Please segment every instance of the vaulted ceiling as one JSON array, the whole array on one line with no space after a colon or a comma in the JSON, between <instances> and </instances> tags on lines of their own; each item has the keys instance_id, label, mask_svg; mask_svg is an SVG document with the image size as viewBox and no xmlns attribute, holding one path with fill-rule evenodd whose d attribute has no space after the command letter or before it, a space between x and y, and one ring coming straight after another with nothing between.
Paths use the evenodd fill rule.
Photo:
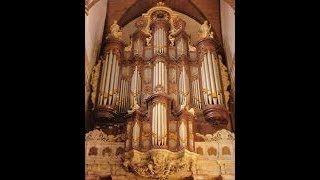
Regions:
<instances>
[{"instance_id":1,"label":"vaulted ceiling","mask_svg":"<svg viewBox=\"0 0 320 180\"><path fill-rule=\"evenodd\" d=\"M140 16L151 8L155 6L159 2L164 2L166 6L170 7L173 10L185 14L194 19L200 23L204 23L204 20L208 20L217 35L217 36L221 42L221 32L220 9L220 0L108 0L108 8L105 29L106 34L114 20L117 20L120 26L124 26L131 21ZM100 0L86 0L86 5L87 11ZM223 0L226 2L234 9L235 5L235 0Z\"/></svg>"}]
</instances>

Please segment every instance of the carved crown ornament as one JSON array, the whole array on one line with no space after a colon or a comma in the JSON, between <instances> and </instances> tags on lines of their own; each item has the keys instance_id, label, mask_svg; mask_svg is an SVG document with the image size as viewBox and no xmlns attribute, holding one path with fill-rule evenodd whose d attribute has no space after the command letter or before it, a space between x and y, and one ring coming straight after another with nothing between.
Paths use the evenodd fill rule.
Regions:
<instances>
[{"instance_id":1,"label":"carved crown ornament","mask_svg":"<svg viewBox=\"0 0 320 180\"><path fill-rule=\"evenodd\" d=\"M208 134L204 135L199 133L196 133L196 136L203 138L205 141L206 142L211 142L216 141L220 142L221 141L234 141L235 139L235 134L225 129L222 129L213 134Z\"/></svg>"},{"instance_id":2,"label":"carved crown ornament","mask_svg":"<svg viewBox=\"0 0 320 180\"><path fill-rule=\"evenodd\" d=\"M125 140L125 134L120 134L115 136L113 135L109 135L105 134L102 130L94 129L94 130L87 133L86 133L85 137L85 141L88 142L98 142L102 143L109 142L121 142Z\"/></svg>"},{"instance_id":3,"label":"carved crown ornament","mask_svg":"<svg viewBox=\"0 0 320 180\"><path fill-rule=\"evenodd\" d=\"M125 160L123 164L126 169L132 171L136 174L143 177L149 178L162 179L166 179L172 175L178 173L182 173L191 174L196 171L196 162L199 155L195 153L191 152L187 150L183 150L179 152L172 152L167 150L161 149L156 149L146 152L140 152L136 150L132 150L132 151L125 154Z\"/></svg>"}]
</instances>

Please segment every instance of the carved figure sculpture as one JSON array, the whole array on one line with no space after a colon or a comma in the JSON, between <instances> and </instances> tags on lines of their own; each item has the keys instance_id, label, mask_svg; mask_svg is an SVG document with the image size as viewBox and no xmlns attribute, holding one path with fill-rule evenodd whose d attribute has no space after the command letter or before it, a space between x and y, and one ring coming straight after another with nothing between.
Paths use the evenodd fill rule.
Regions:
<instances>
[{"instance_id":1,"label":"carved figure sculpture","mask_svg":"<svg viewBox=\"0 0 320 180\"><path fill-rule=\"evenodd\" d=\"M199 37L202 38L208 38L210 35L211 24L208 24L208 22L206 19L203 24L200 26L199 33Z\"/></svg>"},{"instance_id":2,"label":"carved figure sculpture","mask_svg":"<svg viewBox=\"0 0 320 180\"><path fill-rule=\"evenodd\" d=\"M119 39L123 38L122 37L122 32L119 25L118 26L116 19L112 25L111 24L110 31L112 33L110 33L112 37Z\"/></svg>"}]
</instances>

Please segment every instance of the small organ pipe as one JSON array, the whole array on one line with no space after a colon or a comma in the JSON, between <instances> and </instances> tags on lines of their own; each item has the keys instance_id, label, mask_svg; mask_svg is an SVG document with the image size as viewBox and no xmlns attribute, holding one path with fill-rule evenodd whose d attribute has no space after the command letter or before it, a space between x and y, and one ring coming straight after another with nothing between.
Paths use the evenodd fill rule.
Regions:
<instances>
[{"instance_id":1,"label":"small organ pipe","mask_svg":"<svg viewBox=\"0 0 320 180\"><path fill-rule=\"evenodd\" d=\"M156 78L155 84L155 88L158 84L158 71L159 73L158 69L158 65L159 65L157 62L155 68L156 66L155 70L156 68L155 72Z\"/></svg>"},{"instance_id":2,"label":"small organ pipe","mask_svg":"<svg viewBox=\"0 0 320 180\"><path fill-rule=\"evenodd\" d=\"M102 76L100 83L100 87L99 98L98 104L100 105L102 104L103 96L103 89L105 81L105 76L106 62L107 64L106 60L103 60ZM106 59L108 59L108 55L107 53Z\"/></svg>"},{"instance_id":3,"label":"small organ pipe","mask_svg":"<svg viewBox=\"0 0 320 180\"><path fill-rule=\"evenodd\" d=\"M166 145L167 137L167 110L165 106L164 108L164 118L165 116L164 121L164 127L165 131L164 136L164 145Z\"/></svg>"},{"instance_id":4,"label":"small organ pipe","mask_svg":"<svg viewBox=\"0 0 320 180\"><path fill-rule=\"evenodd\" d=\"M164 78L165 74L164 64L162 61L161 65L162 63L162 71L161 69L162 73L162 79L161 77L162 83L161 82L163 89L164 92L164 86L165 82Z\"/></svg>"},{"instance_id":5,"label":"small organ pipe","mask_svg":"<svg viewBox=\"0 0 320 180\"><path fill-rule=\"evenodd\" d=\"M127 89L127 80L125 80L124 83L124 110L128 109L127 108L127 92L128 94Z\"/></svg>"},{"instance_id":6,"label":"small organ pipe","mask_svg":"<svg viewBox=\"0 0 320 180\"><path fill-rule=\"evenodd\" d=\"M107 71L106 81L104 91L104 95L105 93L103 100L103 105L106 105L108 98L109 90L109 86L111 74L112 63L113 59L113 54L111 50L109 57L109 59Z\"/></svg>"},{"instance_id":7,"label":"small organ pipe","mask_svg":"<svg viewBox=\"0 0 320 180\"><path fill-rule=\"evenodd\" d=\"M212 58L213 62L212 64L214 72L215 84L217 91L218 103L220 104L221 102L219 96L220 93L219 82L218 72L216 66L216 62L214 58L214 57L211 56L213 59Z\"/></svg>"},{"instance_id":8,"label":"small organ pipe","mask_svg":"<svg viewBox=\"0 0 320 180\"><path fill-rule=\"evenodd\" d=\"M223 104L222 93L222 88L221 83L220 79L221 81L219 67L219 62L217 60L216 61L214 56L212 53L212 59L214 60L214 64L216 68L215 67L217 74L216 72L217 76L218 92L218 97L220 97L220 103L218 104Z\"/></svg>"},{"instance_id":9,"label":"small organ pipe","mask_svg":"<svg viewBox=\"0 0 320 180\"><path fill-rule=\"evenodd\" d=\"M157 134L156 138L157 136L157 145L159 145L159 132L160 134L159 130L159 127L160 123L159 125L160 117L160 113L159 108L160 110L160 104L157 104L157 110L156 108L157 114L157 127L156 128Z\"/></svg>"},{"instance_id":10,"label":"small organ pipe","mask_svg":"<svg viewBox=\"0 0 320 180\"><path fill-rule=\"evenodd\" d=\"M124 109L124 101L125 87L125 81L123 78L122 83L121 90L122 88L121 92L122 90L121 97L121 110L123 113Z\"/></svg>"},{"instance_id":11,"label":"small organ pipe","mask_svg":"<svg viewBox=\"0 0 320 180\"><path fill-rule=\"evenodd\" d=\"M210 51L208 51L207 56L208 65L209 69L209 76L211 87L211 96L213 100L213 104L217 104L217 92L216 94L217 90L216 92L215 82L216 80L214 79L214 75L212 67L213 67L212 64L211 54Z\"/></svg>"},{"instance_id":12,"label":"small organ pipe","mask_svg":"<svg viewBox=\"0 0 320 180\"><path fill-rule=\"evenodd\" d=\"M165 92L167 93L168 92L167 89L167 81L168 83L167 78L167 69L165 65Z\"/></svg>"},{"instance_id":13,"label":"small organ pipe","mask_svg":"<svg viewBox=\"0 0 320 180\"><path fill-rule=\"evenodd\" d=\"M154 85L154 89L156 86L157 77L156 74L156 70L157 64L155 64L154 67L154 74L153 72L154 76L154 83L153 81Z\"/></svg>"},{"instance_id":14,"label":"small organ pipe","mask_svg":"<svg viewBox=\"0 0 320 180\"><path fill-rule=\"evenodd\" d=\"M196 86L195 81L192 81L192 86L193 98L193 102L194 106L198 107L197 106L197 97Z\"/></svg>"},{"instance_id":15,"label":"small organ pipe","mask_svg":"<svg viewBox=\"0 0 320 180\"><path fill-rule=\"evenodd\" d=\"M199 86L200 88L199 83L199 79L196 80L196 85L197 99L198 105L200 110L201 108L201 104L200 91L198 90L200 90Z\"/></svg>"},{"instance_id":16,"label":"small organ pipe","mask_svg":"<svg viewBox=\"0 0 320 180\"><path fill-rule=\"evenodd\" d=\"M203 64L202 62L201 68L201 72L202 86L203 91L204 101L205 105L208 104L207 94L206 79L205 81L204 69Z\"/></svg>"},{"instance_id":17,"label":"small organ pipe","mask_svg":"<svg viewBox=\"0 0 320 180\"><path fill-rule=\"evenodd\" d=\"M159 80L158 84L161 85L162 77L162 63L160 62L158 62L159 66L159 72L158 70L159 76Z\"/></svg>"},{"instance_id":18,"label":"small organ pipe","mask_svg":"<svg viewBox=\"0 0 320 180\"><path fill-rule=\"evenodd\" d=\"M211 93L211 86L210 81L208 75L209 77L208 66L207 62L207 58L208 57L204 56L204 64L205 76L207 88L208 104L212 104Z\"/></svg>"},{"instance_id":19,"label":"small organ pipe","mask_svg":"<svg viewBox=\"0 0 320 180\"><path fill-rule=\"evenodd\" d=\"M153 108L153 116L152 121L153 119L152 124L152 139L153 145L157 144L155 142L155 131L156 127L155 129L156 125L155 123L156 119L156 104Z\"/></svg>"},{"instance_id":20,"label":"small organ pipe","mask_svg":"<svg viewBox=\"0 0 320 180\"><path fill-rule=\"evenodd\" d=\"M114 91L113 97L113 101L112 99L113 104L116 104L116 102L118 91L118 87L119 73L119 65L120 64L116 63L116 73L114 86L113 93Z\"/></svg>"},{"instance_id":21,"label":"small organ pipe","mask_svg":"<svg viewBox=\"0 0 320 180\"><path fill-rule=\"evenodd\" d=\"M160 105L160 114L159 125L158 129L159 127L159 133L158 137L160 138L160 142L159 145L162 145L163 141L162 140L162 133L163 129L162 129L163 115L162 109L163 110L162 106L163 108L162 104L158 104Z\"/></svg>"},{"instance_id":22,"label":"small organ pipe","mask_svg":"<svg viewBox=\"0 0 320 180\"><path fill-rule=\"evenodd\" d=\"M111 79L108 96L109 96L108 105L111 105L112 96L113 92L112 92L114 84L115 74L116 57L114 54L114 56L111 72Z\"/></svg>"}]
</instances>

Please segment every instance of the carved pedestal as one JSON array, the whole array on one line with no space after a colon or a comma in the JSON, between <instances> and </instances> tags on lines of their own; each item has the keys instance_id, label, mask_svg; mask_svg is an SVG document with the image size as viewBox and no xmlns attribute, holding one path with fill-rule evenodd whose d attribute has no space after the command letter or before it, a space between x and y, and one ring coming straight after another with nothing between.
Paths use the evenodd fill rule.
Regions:
<instances>
[{"instance_id":1,"label":"carved pedestal","mask_svg":"<svg viewBox=\"0 0 320 180\"><path fill-rule=\"evenodd\" d=\"M204 117L205 115L205 120L209 122L213 125L218 127L222 127L226 128L227 125L229 121L229 114L224 105L207 105L203 111Z\"/></svg>"}]
</instances>

